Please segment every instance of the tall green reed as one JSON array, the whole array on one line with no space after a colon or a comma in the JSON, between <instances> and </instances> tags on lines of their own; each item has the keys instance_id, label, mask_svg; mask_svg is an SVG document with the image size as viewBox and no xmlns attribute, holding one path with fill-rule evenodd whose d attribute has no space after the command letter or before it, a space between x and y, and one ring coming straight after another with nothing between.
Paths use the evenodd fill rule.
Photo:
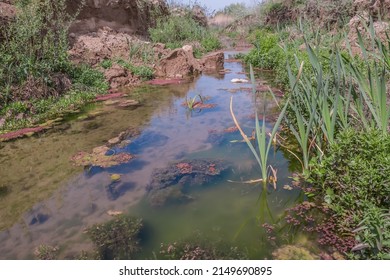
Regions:
<instances>
[{"instance_id":1,"label":"tall green reed","mask_svg":"<svg viewBox=\"0 0 390 280\"><path fill-rule=\"evenodd\" d=\"M237 120L233 111L233 97L231 97L230 106L230 110L233 120L235 124L239 130L244 140L250 149L256 160L259 165L261 173L261 180L265 186L270 180L268 175L270 170L275 173L274 169L269 165L268 161L268 157L271 149L272 143L272 139L274 139L286 111L288 103L284 106L279 115L279 116L274 125L271 133L268 140L267 138L266 119L267 93L265 91L262 96L264 105L263 110L261 127L260 124L258 110L257 106L255 106L255 136L256 144L254 145L249 139L240 126ZM255 105L258 97L256 90L256 83L255 79L252 65L250 65L250 75L252 86L252 93L254 97Z\"/></svg>"},{"instance_id":2,"label":"tall green reed","mask_svg":"<svg viewBox=\"0 0 390 280\"><path fill-rule=\"evenodd\" d=\"M388 41L388 45L384 44L380 38L376 34L373 23L371 18L370 26L365 26L366 31L371 42L370 50L367 48L361 32L357 30L359 46L364 60L363 68L358 62L362 61L356 56L351 55L351 59L346 60L351 74L358 86L359 98L355 99L358 101L356 111L361 119L365 130L373 128L379 129L384 134L388 133L390 122L390 114L389 95L387 85L388 74L390 73L390 41ZM386 36L389 39L388 33Z\"/></svg>"}]
</instances>

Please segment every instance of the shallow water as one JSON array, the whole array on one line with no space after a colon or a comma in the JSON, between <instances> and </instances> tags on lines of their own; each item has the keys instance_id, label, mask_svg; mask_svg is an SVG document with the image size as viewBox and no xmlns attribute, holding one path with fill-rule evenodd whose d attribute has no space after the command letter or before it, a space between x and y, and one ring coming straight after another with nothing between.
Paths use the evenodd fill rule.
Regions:
<instances>
[{"instance_id":1,"label":"shallow water","mask_svg":"<svg viewBox=\"0 0 390 280\"><path fill-rule=\"evenodd\" d=\"M259 178L260 170L245 143L232 143L231 140L242 140L239 132L223 133L224 129L234 126L229 110L230 96L234 97L234 112L245 132L250 135L254 127L253 113L255 104L249 90L250 84L233 84L229 81L234 78L247 78L240 62L225 62L225 68L232 71L226 74L203 75L192 82L170 86L154 86L128 91L130 98L140 99L143 105L135 109L119 109L101 104L87 109L84 114L98 110L104 114L88 119L75 117L70 119L62 129L53 130L39 136L4 144L0 150L0 185L9 187L11 191L0 199L5 207L0 210L2 219L0 237L1 259L24 259L33 258L34 249L42 243L59 247L62 258L70 257L83 250L91 250L91 244L84 232L85 228L95 223L109 220L108 210L120 211L142 217L150 230L141 258L152 258L159 250L160 244L180 240L199 232L211 238L220 237L241 247L254 259L271 258L271 247L261 230L261 223L276 220L284 214L284 210L301 198L301 192L284 190L283 186L290 183L289 163L280 151L271 151L270 162L278 171L278 188L265 190L259 185L227 182L231 180L239 182ZM164 168L170 164L193 159L213 159L224 160L232 166L211 184L187 187L185 192L194 200L184 204L169 204L162 207L151 207L146 198L146 189L155 168ZM109 168L94 167L85 169L71 165L70 157L80 151L90 152L95 146L100 146L129 127L140 127L142 133L123 148L114 148L116 152L129 152L137 157L128 163ZM188 98L195 97L198 93L207 98L207 103L217 104L215 108L190 112L181 104ZM114 194L110 190L110 174L121 173L121 180ZM274 111L274 107L269 104L268 111ZM258 102L257 106L262 108L263 104Z\"/></svg>"}]
</instances>

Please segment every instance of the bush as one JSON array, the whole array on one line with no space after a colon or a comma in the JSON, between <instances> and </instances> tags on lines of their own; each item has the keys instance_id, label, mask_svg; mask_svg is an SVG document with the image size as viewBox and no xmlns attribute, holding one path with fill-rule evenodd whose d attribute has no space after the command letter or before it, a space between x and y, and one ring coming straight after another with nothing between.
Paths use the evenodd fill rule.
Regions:
<instances>
[{"instance_id":1,"label":"bush","mask_svg":"<svg viewBox=\"0 0 390 280\"><path fill-rule=\"evenodd\" d=\"M206 30L197 23L192 17L188 16L172 16L166 19L160 19L157 23L157 27L149 29L149 33L152 41L156 43L158 42L166 44L175 45L180 44L186 41L200 41L204 36Z\"/></svg>"},{"instance_id":2,"label":"bush","mask_svg":"<svg viewBox=\"0 0 390 280\"><path fill-rule=\"evenodd\" d=\"M108 90L109 86L103 75L100 71L93 69L87 65L80 65L76 66L72 66L69 71L70 77L72 80L75 87L80 87L85 90L95 91L103 93Z\"/></svg>"},{"instance_id":3,"label":"bush","mask_svg":"<svg viewBox=\"0 0 390 280\"><path fill-rule=\"evenodd\" d=\"M149 29L149 33L152 41L166 44L170 48L174 49L183 46L183 44L193 42L200 42L203 48L206 52L214 50L220 48L221 44L219 40L215 35L211 34L209 30L201 26L189 15L183 16L170 16L169 18L165 18L161 19L157 22L157 27Z\"/></svg>"},{"instance_id":4,"label":"bush","mask_svg":"<svg viewBox=\"0 0 390 280\"><path fill-rule=\"evenodd\" d=\"M201 44L205 52L209 52L215 50L222 48L220 47L222 46L220 41L217 36L210 34L204 38L201 42Z\"/></svg>"},{"instance_id":5,"label":"bush","mask_svg":"<svg viewBox=\"0 0 390 280\"><path fill-rule=\"evenodd\" d=\"M245 62L259 68L269 70L274 70L278 65L282 63L284 56L282 48L278 44L279 40L278 35L262 29L254 31L255 32L250 35L249 40L256 46L248 54L245 58Z\"/></svg>"},{"instance_id":6,"label":"bush","mask_svg":"<svg viewBox=\"0 0 390 280\"><path fill-rule=\"evenodd\" d=\"M365 133L349 129L340 134L335 144L331 146L327 156L319 163L313 164L309 181L321 190L324 200L340 219L341 223L352 230L356 228L356 238L359 244L355 247L355 251L360 252L355 258L390 258L390 220L388 210L390 206L390 183L388 174L390 174L390 136L375 130Z\"/></svg>"},{"instance_id":7,"label":"bush","mask_svg":"<svg viewBox=\"0 0 390 280\"><path fill-rule=\"evenodd\" d=\"M66 12L66 1L62 0L54 2L49 0L17 1L19 11L14 22L12 22L6 32L6 38L0 46L1 67L0 74L0 88L3 88L10 84L16 84L18 85L27 80L30 76L38 78L43 77L50 77L52 73L62 72L66 72L70 64L67 53L68 47L68 43L67 38L69 25L73 18ZM11 101L9 100L2 100L5 102Z\"/></svg>"},{"instance_id":8,"label":"bush","mask_svg":"<svg viewBox=\"0 0 390 280\"><path fill-rule=\"evenodd\" d=\"M390 136L384 135L380 132L374 130L368 133L358 132L351 129L340 133L335 145L331 146L327 156L323 159L321 163L313 165L311 180L317 186L321 187L327 196L326 200L333 209L341 215L350 215L355 218L355 222L359 222L363 214L362 209L363 201L367 201L379 207L388 209L390 206L390 183L388 175L390 172Z\"/></svg>"},{"instance_id":9,"label":"bush","mask_svg":"<svg viewBox=\"0 0 390 280\"><path fill-rule=\"evenodd\" d=\"M131 71L132 74L137 76L144 80L151 80L154 76L154 71L152 67L142 65L138 66L131 64L131 62L125 61L120 59L117 62L119 65Z\"/></svg>"},{"instance_id":10,"label":"bush","mask_svg":"<svg viewBox=\"0 0 390 280\"><path fill-rule=\"evenodd\" d=\"M140 243L140 236L143 225L142 220L138 218L121 215L108 222L94 225L87 229L87 233L95 245L102 259L134 259L135 254L141 250Z\"/></svg>"}]
</instances>

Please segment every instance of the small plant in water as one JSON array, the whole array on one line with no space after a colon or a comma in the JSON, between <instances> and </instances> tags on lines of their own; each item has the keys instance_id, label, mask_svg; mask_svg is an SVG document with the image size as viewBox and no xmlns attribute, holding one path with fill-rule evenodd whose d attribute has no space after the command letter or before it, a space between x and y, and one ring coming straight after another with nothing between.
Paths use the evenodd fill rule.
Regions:
<instances>
[{"instance_id":1,"label":"small plant in water","mask_svg":"<svg viewBox=\"0 0 390 280\"><path fill-rule=\"evenodd\" d=\"M135 254L141 250L140 243L140 234L143 227L142 219L123 215L119 215L109 222L94 225L87 229L87 233L95 245L100 255L101 259L133 259Z\"/></svg>"},{"instance_id":2,"label":"small plant in water","mask_svg":"<svg viewBox=\"0 0 390 280\"><path fill-rule=\"evenodd\" d=\"M199 94L192 98L185 97L187 98L183 104L190 110L194 110L199 104L203 104L204 102L204 98Z\"/></svg>"},{"instance_id":3,"label":"small plant in water","mask_svg":"<svg viewBox=\"0 0 390 280\"><path fill-rule=\"evenodd\" d=\"M39 260L54 260L57 258L58 250L59 250L58 247L54 247L47 245L41 245L36 248L34 253L35 257Z\"/></svg>"}]
</instances>

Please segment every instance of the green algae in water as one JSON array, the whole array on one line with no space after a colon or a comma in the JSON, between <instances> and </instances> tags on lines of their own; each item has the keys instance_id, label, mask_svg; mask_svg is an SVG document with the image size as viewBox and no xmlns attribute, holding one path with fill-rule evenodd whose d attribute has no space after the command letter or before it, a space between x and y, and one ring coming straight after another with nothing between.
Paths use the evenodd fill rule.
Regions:
<instances>
[{"instance_id":1,"label":"green algae in water","mask_svg":"<svg viewBox=\"0 0 390 280\"><path fill-rule=\"evenodd\" d=\"M209 238L216 240L223 238L243 250L248 252L248 257L252 259L262 259L271 256L272 248L264 235L261 227L264 222L272 222L272 217L277 218L283 215L285 205L272 205L272 201L283 199L278 192L265 190L261 193L261 186L233 185L225 181L211 186L204 187L189 193L194 200L185 204L179 204L173 203L163 208L153 208L147 201L143 201L137 206L130 210L131 214L143 217L146 223L153 227L153 234L144 249L143 257L150 258L150 254L158 249L161 243L171 243L192 237L196 232L201 232ZM289 202L293 206L294 200L299 198L299 192L293 192L289 194L295 198ZM267 211L264 207L268 208L272 216L266 215L262 218L259 213Z\"/></svg>"}]
</instances>

